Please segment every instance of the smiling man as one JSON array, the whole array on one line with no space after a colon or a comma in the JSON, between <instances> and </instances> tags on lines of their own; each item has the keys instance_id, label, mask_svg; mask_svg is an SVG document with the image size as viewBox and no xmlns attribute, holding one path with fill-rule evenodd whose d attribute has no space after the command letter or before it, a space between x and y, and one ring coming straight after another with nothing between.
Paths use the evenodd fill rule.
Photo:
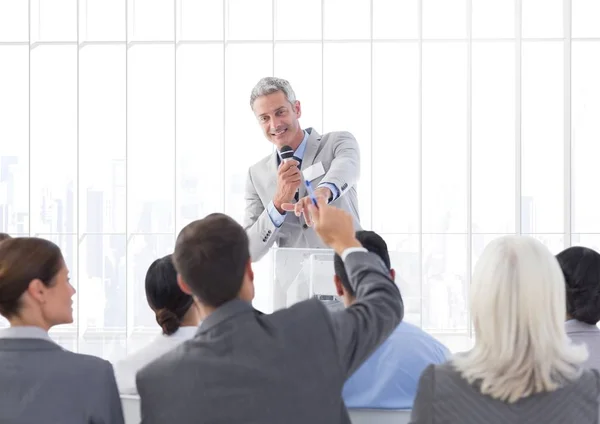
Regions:
<instances>
[{"instance_id":1,"label":"smiling man","mask_svg":"<svg viewBox=\"0 0 600 424\"><path fill-rule=\"evenodd\" d=\"M312 128L302 129L299 122L301 107L289 82L281 78L267 77L260 80L251 92L250 105L267 139L276 147L276 151L249 168L245 192L246 205L244 225L249 237L252 260L259 261L275 243L280 247L307 248L318 248L325 247L311 227L310 215L305 212L310 201L304 181L309 180L317 197L322 197L352 215L356 231L360 229L356 184L359 177L360 163L359 146L353 135L347 132L333 132L321 135ZM293 159L282 158L282 148L293 152Z\"/></svg>"}]
</instances>

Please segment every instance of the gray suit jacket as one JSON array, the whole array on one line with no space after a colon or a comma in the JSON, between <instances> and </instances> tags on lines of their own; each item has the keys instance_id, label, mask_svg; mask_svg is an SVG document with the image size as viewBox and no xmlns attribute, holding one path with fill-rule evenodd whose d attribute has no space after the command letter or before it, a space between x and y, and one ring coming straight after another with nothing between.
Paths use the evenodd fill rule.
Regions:
<instances>
[{"instance_id":1,"label":"gray suit jacket","mask_svg":"<svg viewBox=\"0 0 600 424\"><path fill-rule=\"evenodd\" d=\"M38 424L42 423L55 424L123 424L121 404L111 363L96 357L72 353L64 350L53 342L40 339L15 339L5 338L0 340L0 423Z\"/></svg>"},{"instance_id":2,"label":"gray suit jacket","mask_svg":"<svg viewBox=\"0 0 600 424\"><path fill-rule=\"evenodd\" d=\"M233 300L220 307L203 321L196 336L142 369L137 375L137 385L141 400L142 424L176 423L181 424L350 424L341 394L344 382L396 327L403 317L403 303L398 288L389 277L387 269L376 255L364 252L355 252L348 255L345 262L351 282L357 291L357 302L345 310L331 313L316 299L307 300L269 315L263 315L241 300Z\"/></svg>"},{"instance_id":3,"label":"gray suit jacket","mask_svg":"<svg viewBox=\"0 0 600 424\"><path fill-rule=\"evenodd\" d=\"M589 357L585 364L586 367L600 370L600 329L594 325L590 325L580 321L574 320L570 320L565 323L565 330L570 339L576 344L584 344L588 347Z\"/></svg>"},{"instance_id":4,"label":"gray suit jacket","mask_svg":"<svg viewBox=\"0 0 600 424\"><path fill-rule=\"evenodd\" d=\"M597 371L585 370L580 378L552 392L541 393L519 400L512 405L482 394L477 384L470 385L448 361L442 365L431 365L423 371L414 404L410 424L432 424L436 423L453 424L503 424L508 423L531 424L598 424L599 414L600 376Z\"/></svg>"},{"instance_id":5,"label":"gray suit jacket","mask_svg":"<svg viewBox=\"0 0 600 424\"><path fill-rule=\"evenodd\" d=\"M267 206L273 200L277 185L278 153L274 152L249 168L245 191L246 204L244 226L249 237L251 256L254 262L260 260L276 242L279 247L298 248L326 248L312 228L306 226L303 218L296 217L294 213L287 213L284 222L279 228L274 225L269 216ZM322 182L334 183L341 195L331 204L350 213L354 218L355 230L361 229L359 219L356 185L359 177L360 163L359 146L352 134L345 132L332 132L321 136L313 128L307 128L309 135L300 170L305 170L314 164L321 162L326 173L310 182L315 189ZM299 197L307 196L306 188L301 184Z\"/></svg>"}]
</instances>

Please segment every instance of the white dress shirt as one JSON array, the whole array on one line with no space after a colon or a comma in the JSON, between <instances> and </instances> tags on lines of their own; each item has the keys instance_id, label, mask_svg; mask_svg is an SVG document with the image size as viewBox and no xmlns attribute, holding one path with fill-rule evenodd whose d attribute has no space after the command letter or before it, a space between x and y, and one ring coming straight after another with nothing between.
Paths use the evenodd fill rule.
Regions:
<instances>
[{"instance_id":1,"label":"white dress shirt","mask_svg":"<svg viewBox=\"0 0 600 424\"><path fill-rule=\"evenodd\" d=\"M185 341L193 338L197 331L198 327L194 326L187 326L179 328L176 332L169 336L162 334L160 335L148 345L122 360L116 363L114 367L118 387L121 394L137 394L136 381L135 381L137 372L143 367L179 345Z\"/></svg>"}]
</instances>

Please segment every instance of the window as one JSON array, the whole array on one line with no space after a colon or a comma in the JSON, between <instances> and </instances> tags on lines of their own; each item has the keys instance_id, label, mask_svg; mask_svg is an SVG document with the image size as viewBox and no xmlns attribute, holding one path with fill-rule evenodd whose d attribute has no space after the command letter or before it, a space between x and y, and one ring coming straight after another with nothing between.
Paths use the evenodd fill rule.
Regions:
<instances>
[{"instance_id":1,"label":"window","mask_svg":"<svg viewBox=\"0 0 600 424\"><path fill-rule=\"evenodd\" d=\"M597 23L599 0L359 0L351 2L339 0L203 0L55 0L0 1L0 197L0 231L50 238L62 248L77 287L75 324L54 329L51 335L67 348L116 360L146 343L159 330L145 300L143 281L149 264L172 251L177 233L187 223L219 210L241 221L244 211L244 187L249 166L272 152L248 104L251 88L262 76L277 75L290 80L303 107L302 124L319 132L346 130L354 133L361 147L360 210L363 227L379 232L387 240L406 304L406 319L426 329L456 350L468 347L471 333L468 300L470 272L489 240L509 233L531 234L555 252L577 243L600 249L600 203L597 198L600 96L600 34ZM257 263L257 307L268 312L273 308L269 263Z\"/></svg>"}]
</instances>

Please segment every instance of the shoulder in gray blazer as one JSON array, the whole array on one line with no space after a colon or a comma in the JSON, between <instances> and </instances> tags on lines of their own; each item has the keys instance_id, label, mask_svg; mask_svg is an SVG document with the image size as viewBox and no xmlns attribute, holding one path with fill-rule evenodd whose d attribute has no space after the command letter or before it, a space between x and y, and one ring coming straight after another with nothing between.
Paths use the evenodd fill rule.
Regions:
<instances>
[{"instance_id":1,"label":"shoulder in gray blazer","mask_svg":"<svg viewBox=\"0 0 600 424\"><path fill-rule=\"evenodd\" d=\"M586 367L600 370L600 330L596 325L592 325L573 319L565 322L565 329L568 336L574 344L585 344L588 350L589 356L585 364Z\"/></svg>"},{"instance_id":2,"label":"shoulder in gray blazer","mask_svg":"<svg viewBox=\"0 0 600 424\"><path fill-rule=\"evenodd\" d=\"M120 400L111 363L96 357L72 353L64 350L53 342L40 339L22 339L0 338L0 423L41 423L80 424L84 423L103 424L124 424Z\"/></svg>"},{"instance_id":3,"label":"shoulder in gray blazer","mask_svg":"<svg viewBox=\"0 0 600 424\"><path fill-rule=\"evenodd\" d=\"M276 227L269 216L267 209L275 194L277 183L277 151L249 167L245 191L246 204L244 222L243 224L249 236L251 256L254 262L260 260L275 243L280 247L297 248L324 248L325 246L313 229L304 225L304 221L291 213L287 214L281 227ZM319 135L313 128L307 128L309 135L301 166L303 171L315 164L322 163L325 173L310 182L315 189L322 181L336 186L340 193L333 205L349 212L353 217L356 231L361 229L358 208L356 185L359 178L360 166L359 146L353 135L348 132L335 132ZM306 188L300 185L299 197L307 196Z\"/></svg>"},{"instance_id":4,"label":"shoulder in gray blazer","mask_svg":"<svg viewBox=\"0 0 600 424\"><path fill-rule=\"evenodd\" d=\"M357 295L357 302L345 310L331 313L317 300L304 301L269 315L262 314L240 299L227 302L204 320L195 337L144 368L137 375L137 385L141 400L142 420L144 424L176 423L181 424L203 423L237 424L350 424L341 393L344 382L397 326L403 315L402 297L380 259L372 253L354 252L345 257L345 265Z\"/></svg>"},{"instance_id":5,"label":"shoulder in gray blazer","mask_svg":"<svg viewBox=\"0 0 600 424\"><path fill-rule=\"evenodd\" d=\"M450 361L442 365L431 365L423 371L420 379L416 398L413 406L411 424L430 424L434 423L457 424L500 424L511 423L534 424L540 423L549 424L563 424L567 423L588 424L598 424L599 412L600 376L597 371L585 370L578 380L567 384L553 392L541 393L522 399L512 404L495 399L481 393L478 387L467 382L453 366Z\"/></svg>"}]
</instances>

